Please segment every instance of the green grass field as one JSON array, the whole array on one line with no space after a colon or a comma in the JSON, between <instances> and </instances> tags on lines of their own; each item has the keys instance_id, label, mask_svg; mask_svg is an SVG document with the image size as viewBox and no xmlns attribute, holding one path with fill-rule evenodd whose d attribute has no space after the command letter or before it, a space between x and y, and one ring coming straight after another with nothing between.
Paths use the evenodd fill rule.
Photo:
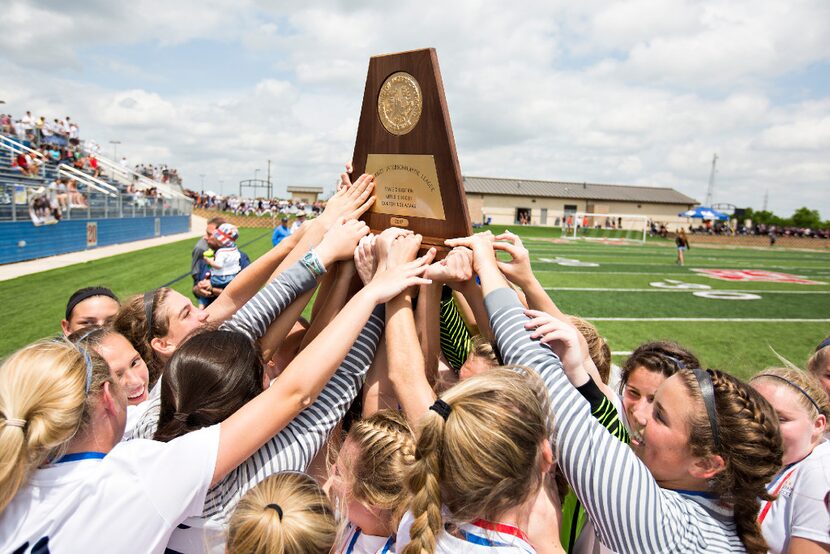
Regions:
<instances>
[{"instance_id":1,"label":"green grass field","mask_svg":"<svg viewBox=\"0 0 830 554\"><path fill-rule=\"evenodd\" d=\"M687 252L686 267L676 266L674 246L668 241L650 240L644 245L559 240L559 230L527 227L512 230L522 235L531 252L534 271L562 310L590 319L608 339L617 364L641 342L661 338L674 339L693 349L707 366L721 368L745 377L761 368L778 363L770 347L801 366L818 342L830 333L830 253L740 248L694 248ZM35 339L57 332L67 297L78 288L99 283L110 287L122 297L164 284L187 271L193 239L50 271L0 283L0 299L8 311L0 326L0 357ZM821 283L810 284L764 281L726 281L703 275L695 269L763 270L800 276ZM269 231L261 229L240 229L240 243L252 258L260 256L270 246ZM741 300L697 297L692 293L708 291L753 294L761 298ZM181 292L189 295L190 277L173 286ZM697 289L664 287L690 287L710 287Z\"/></svg>"}]
</instances>

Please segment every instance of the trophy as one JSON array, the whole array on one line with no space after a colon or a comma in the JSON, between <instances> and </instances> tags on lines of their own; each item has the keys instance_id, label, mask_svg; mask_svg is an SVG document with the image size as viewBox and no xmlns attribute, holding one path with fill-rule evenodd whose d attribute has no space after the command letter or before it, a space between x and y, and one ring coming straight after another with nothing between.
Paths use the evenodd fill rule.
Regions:
<instances>
[{"instance_id":1,"label":"trophy","mask_svg":"<svg viewBox=\"0 0 830 554\"><path fill-rule=\"evenodd\" d=\"M377 56L370 59L353 158L354 175L365 173L374 174L376 202L362 218L375 234L391 226L409 229L423 236L423 245L437 247L440 255L448 250L443 244L445 239L471 235L472 230L443 86L435 48Z\"/></svg>"}]
</instances>

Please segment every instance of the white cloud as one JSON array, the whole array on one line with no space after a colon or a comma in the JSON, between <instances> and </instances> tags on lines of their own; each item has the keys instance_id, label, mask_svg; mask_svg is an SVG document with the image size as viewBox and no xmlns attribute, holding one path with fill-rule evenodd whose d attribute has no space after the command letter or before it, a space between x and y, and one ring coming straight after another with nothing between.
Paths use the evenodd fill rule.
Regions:
<instances>
[{"instance_id":1,"label":"white cloud","mask_svg":"<svg viewBox=\"0 0 830 554\"><path fill-rule=\"evenodd\" d=\"M216 0L210 2L143 0L131 3L84 1L68 3L11 1L0 43L9 61L0 62L0 95L13 113L71 114L102 145L115 138L133 162L160 162L179 167L189 186L198 187L203 173L206 187L216 189L220 179L228 191L270 160L278 184L329 184L352 153L369 55L430 46L437 47L462 168L466 174L671 186L703 201L713 152L719 153L716 200L759 207L768 188L772 207L786 214L804 203L818 208L830 219L830 168L824 158L830 146L830 100L826 92L804 95L805 82L798 82L799 96L788 97L786 78L830 57L830 4L823 0L734 2L655 0L514 3L508 10L502 3L468 0L452 3L307 2L302 6ZM162 51L195 39L220 41L266 61L246 85L229 82L220 90L180 85L157 91L152 68L105 55L107 45L152 45ZM82 67L91 48L97 53L92 61L133 79L130 88L85 82ZM70 66L75 71L56 73L54 68Z\"/></svg>"}]
</instances>

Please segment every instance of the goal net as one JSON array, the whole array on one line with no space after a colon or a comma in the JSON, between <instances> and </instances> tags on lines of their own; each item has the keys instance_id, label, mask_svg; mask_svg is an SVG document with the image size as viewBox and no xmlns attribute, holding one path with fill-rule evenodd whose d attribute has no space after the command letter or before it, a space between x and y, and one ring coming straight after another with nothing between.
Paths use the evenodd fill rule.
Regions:
<instances>
[{"instance_id":1,"label":"goal net","mask_svg":"<svg viewBox=\"0 0 830 554\"><path fill-rule=\"evenodd\" d=\"M613 241L645 244L648 226L648 217L639 215L619 214L606 214L581 212L566 214L562 221L562 238L613 242Z\"/></svg>"}]
</instances>

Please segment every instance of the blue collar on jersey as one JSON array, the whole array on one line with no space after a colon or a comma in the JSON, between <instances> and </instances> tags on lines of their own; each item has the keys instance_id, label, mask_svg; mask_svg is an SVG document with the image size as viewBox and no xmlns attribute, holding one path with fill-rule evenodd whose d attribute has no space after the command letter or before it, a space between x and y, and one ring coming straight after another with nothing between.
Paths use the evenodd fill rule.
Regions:
<instances>
[{"instance_id":1,"label":"blue collar on jersey","mask_svg":"<svg viewBox=\"0 0 830 554\"><path fill-rule=\"evenodd\" d=\"M65 455L51 463L56 464L78 461L88 459L103 459L106 454L99 452L78 452Z\"/></svg>"}]
</instances>

